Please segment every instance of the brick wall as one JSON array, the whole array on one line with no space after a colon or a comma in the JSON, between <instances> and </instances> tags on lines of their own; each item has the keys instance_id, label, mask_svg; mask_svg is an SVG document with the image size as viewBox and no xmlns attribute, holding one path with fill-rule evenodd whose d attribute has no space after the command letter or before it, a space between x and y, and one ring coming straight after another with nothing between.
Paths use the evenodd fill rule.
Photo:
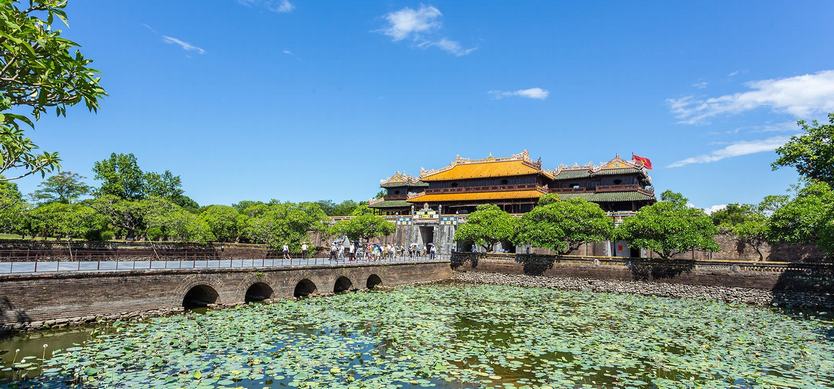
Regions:
<instances>
[{"instance_id":1,"label":"brick wall","mask_svg":"<svg viewBox=\"0 0 834 389\"><path fill-rule=\"evenodd\" d=\"M567 277L610 280L659 282L677 284L747 288L769 290L785 290L819 292L834 292L834 267L830 264L805 264L704 261L678 260L667 261L659 260L602 259L574 257L564 258L542 255L503 255L497 254L475 255L468 253L453 254L453 267L458 271L492 272L510 274L523 274L556 277Z\"/></svg>"},{"instance_id":2,"label":"brick wall","mask_svg":"<svg viewBox=\"0 0 834 389\"><path fill-rule=\"evenodd\" d=\"M333 292L337 278L344 276L350 280L353 289L365 289L368 278L373 274L377 275L384 285L390 286L448 279L452 273L448 262L432 263L371 265L317 266L292 268L151 270L122 272L37 274L31 275L9 275L0 277L0 316L3 324L96 316L111 316L134 312L157 310L172 310L182 307L184 297L191 288L198 285L208 285L218 293L217 304L236 304L244 302L248 288L256 283L264 283L273 290L272 298L292 298L296 286L302 279L308 279L316 285L316 294L327 294Z\"/></svg>"}]
</instances>

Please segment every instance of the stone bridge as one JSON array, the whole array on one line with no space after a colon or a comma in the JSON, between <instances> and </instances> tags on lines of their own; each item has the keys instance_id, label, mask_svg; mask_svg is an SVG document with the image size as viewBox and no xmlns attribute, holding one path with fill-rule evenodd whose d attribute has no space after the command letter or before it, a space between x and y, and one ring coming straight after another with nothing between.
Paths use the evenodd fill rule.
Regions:
<instances>
[{"instance_id":1,"label":"stone bridge","mask_svg":"<svg viewBox=\"0 0 834 389\"><path fill-rule=\"evenodd\" d=\"M4 329L29 328L93 321L99 318L131 317L148 313L158 314L196 307L234 305L256 301L330 294L353 290L372 289L381 286L390 286L443 280L451 277L452 271L448 261L418 263L348 264L337 266L309 266L243 269L167 269L115 272L83 272L7 275L0 277L0 318Z\"/></svg>"}]
</instances>

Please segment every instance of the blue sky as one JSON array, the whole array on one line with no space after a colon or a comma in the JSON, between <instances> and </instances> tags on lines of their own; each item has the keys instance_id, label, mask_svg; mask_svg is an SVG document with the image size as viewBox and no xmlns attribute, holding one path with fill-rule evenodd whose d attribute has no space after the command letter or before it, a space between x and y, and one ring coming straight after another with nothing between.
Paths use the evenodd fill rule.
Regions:
<instances>
[{"instance_id":1,"label":"blue sky","mask_svg":"<svg viewBox=\"0 0 834 389\"><path fill-rule=\"evenodd\" d=\"M432 2L261 0L173 1L70 1L68 37L82 44L85 55L94 59L108 93L97 115L73 108L67 118L41 120L32 136L43 149L61 152L64 168L92 178L91 165L113 152L133 152L145 170L171 170L182 177L186 193L202 204L231 203L244 199L267 200L365 199L376 193L379 180L399 169L416 175L420 168L443 167L458 154L470 158L511 154L527 149L549 168L575 163L598 162L633 152L652 158L655 188L682 191L696 206L758 201L763 195L781 193L797 179L791 170L771 171L772 150L795 132L796 119L823 119L834 107L834 23L834 1L685 2L436 1ZM31 192L41 179L28 178L19 183L22 191Z\"/></svg>"}]
</instances>

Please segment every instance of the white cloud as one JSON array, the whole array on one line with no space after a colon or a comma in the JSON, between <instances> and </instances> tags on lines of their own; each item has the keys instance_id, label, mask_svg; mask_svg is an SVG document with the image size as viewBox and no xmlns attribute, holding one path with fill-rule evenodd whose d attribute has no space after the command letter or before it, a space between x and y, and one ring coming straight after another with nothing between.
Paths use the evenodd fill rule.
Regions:
<instances>
[{"instance_id":1,"label":"white cloud","mask_svg":"<svg viewBox=\"0 0 834 389\"><path fill-rule=\"evenodd\" d=\"M706 214L711 215L716 212L725 209L727 206L727 204L716 204L718 205L714 205L704 208L703 209Z\"/></svg>"},{"instance_id":2,"label":"white cloud","mask_svg":"<svg viewBox=\"0 0 834 389\"><path fill-rule=\"evenodd\" d=\"M259 6L264 8L270 11L278 13L287 13L292 12L295 8L291 1L287 0L238 0L238 3L250 7L255 6Z\"/></svg>"},{"instance_id":3,"label":"white cloud","mask_svg":"<svg viewBox=\"0 0 834 389\"><path fill-rule=\"evenodd\" d=\"M194 45L190 43L174 37L163 35L162 37L162 41L167 44L171 44L179 46L182 49L188 52L194 52L198 54L205 54L206 51L202 48Z\"/></svg>"},{"instance_id":4,"label":"white cloud","mask_svg":"<svg viewBox=\"0 0 834 389\"><path fill-rule=\"evenodd\" d=\"M384 16L387 26L378 31L388 36L395 42L406 40L412 40L417 47L424 49L431 47L435 47L456 56L466 56L478 48L467 48L457 41L444 37L438 38L436 33L442 26L441 18L442 14L439 9L433 6L422 5L417 9L405 8L389 13Z\"/></svg>"},{"instance_id":5,"label":"white cloud","mask_svg":"<svg viewBox=\"0 0 834 389\"><path fill-rule=\"evenodd\" d=\"M460 43L446 38L442 38L437 41L429 41L421 42L418 46L422 48L434 46L439 48L447 52L456 56L464 56L469 54L478 48L466 48L462 47Z\"/></svg>"},{"instance_id":6,"label":"white cloud","mask_svg":"<svg viewBox=\"0 0 834 389\"><path fill-rule=\"evenodd\" d=\"M698 123L712 117L724 114L734 114L763 107L768 107L779 112L784 112L799 118L804 118L813 114L834 111L834 69L815 73L779 79L770 79L750 82L746 85L750 90L733 94L707 98L697 98L693 96L687 96L667 100L672 111L680 122L690 124Z\"/></svg>"},{"instance_id":7,"label":"white cloud","mask_svg":"<svg viewBox=\"0 0 834 389\"><path fill-rule=\"evenodd\" d=\"M419 34L424 33L439 28L441 24L440 18L443 14L435 7L431 6L421 5L419 9L406 8L386 14L385 18L389 25L383 31L384 34L389 36L395 41L399 41L410 37L414 38Z\"/></svg>"},{"instance_id":8,"label":"white cloud","mask_svg":"<svg viewBox=\"0 0 834 389\"><path fill-rule=\"evenodd\" d=\"M533 99L542 100L546 99L549 95L549 91L545 89L537 87L516 90L512 91L506 91L494 90L488 92L492 95L497 99L501 99L507 97L520 97Z\"/></svg>"},{"instance_id":9,"label":"white cloud","mask_svg":"<svg viewBox=\"0 0 834 389\"><path fill-rule=\"evenodd\" d=\"M743 141L734 142L722 148L709 153L680 160L668 165L669 168L676 168L694 164L700 164L716 162L724 159L759 153L772 151L779 147L788 141L791 137L783 136L778 136L759 140Z\"/></svg>"},{"instance_id":10,"label":"white cloud","mask_svg":"<svg viewBox=\"0 0 834 389\"><path fill-rule=\"evenodd\" d=\"M699 89L703 89L707 88L708 84L708 82L706 81L700 81L695 83L694 84L693 82L692 87Z\"/></svg>"}]
</instances>

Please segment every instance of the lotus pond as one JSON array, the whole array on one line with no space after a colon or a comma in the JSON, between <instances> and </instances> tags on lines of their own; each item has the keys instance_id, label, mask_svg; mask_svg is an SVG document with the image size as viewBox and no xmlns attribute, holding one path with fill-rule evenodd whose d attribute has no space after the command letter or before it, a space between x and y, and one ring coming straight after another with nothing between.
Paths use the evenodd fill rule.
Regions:
<instances>
[{"instance_id":1,"label":"lotus pond","mask_svg":"<svg viewBox=\"0 0 834 389\"><path fill-rule=\"evenodd\" d=\"M0 342L5 383L44 386L153 387L429 387L660 387L834 387L834 323L824 315L786 314L775 310L703 300L663 298L621 294L589 293L506 286L446 284L397 288L386 292L363 292L206 311L79 329L64 333L36 333Z\"/></svg>"}]
</instances>

